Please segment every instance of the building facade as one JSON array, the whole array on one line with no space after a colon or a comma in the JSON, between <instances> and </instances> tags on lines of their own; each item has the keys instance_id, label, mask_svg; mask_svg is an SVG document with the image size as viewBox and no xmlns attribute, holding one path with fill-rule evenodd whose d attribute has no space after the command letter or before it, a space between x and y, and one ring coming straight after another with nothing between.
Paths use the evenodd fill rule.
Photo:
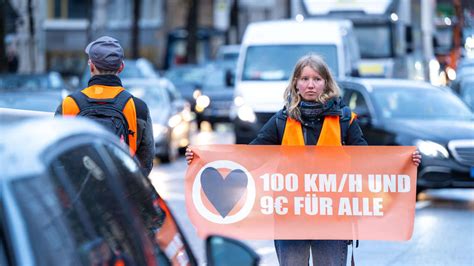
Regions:
<instances>
[{"instance_id":1,"label":"building facade","mask_svg":"<svg viewBox=\"0 0 474 266\"><path fill-rule=\"evenodd\" d=\"M102 35L109 35L118 39L124 48L127 57L131 56L131 51L133 15L133 0L10 0L11 5L19 15L15 42L20 61L19 72L40 72L52 70L68 75L76 75L82 73L86 63L84 49L88 42ZM229 42L238 44L247 24L254 21L284 18L288 16L288 9L290 0L261 0L257 2L248 0L193 0L198 2L198 27L214 29L222 33L218 39L210 44L212 56L217 46ZM177 29L186 27L188 11L192 0L141 0L141 14L139 24L139 56L149 58L159 69L164 66L169 52L168 45L170 34ZM228 38L227 33L229 28L231 7L235 5L233 1L237 1L238 11L238 22L237 31L234 38Z\"/></svg>"}]
</instances>

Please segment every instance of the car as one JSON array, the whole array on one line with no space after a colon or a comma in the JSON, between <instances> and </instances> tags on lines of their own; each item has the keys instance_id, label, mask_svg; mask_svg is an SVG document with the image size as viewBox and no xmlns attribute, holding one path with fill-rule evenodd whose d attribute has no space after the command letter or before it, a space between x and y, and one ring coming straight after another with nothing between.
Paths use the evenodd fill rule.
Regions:
<instances>
[{"instance_id":1,"label":"car","mask_svg":"<svg viewBox=\"0 0 474 266\"><path fill-rule=\"evenodd\" d=\"M67 89L63 80L59 73L55 72L48 72L50 73L36 74L4 74L0 75L0 108L8 108L37 111L54 112L63 99L68 93Z\"/></svg>"},{"instance_id":2,"label":"car","mask_svg":"<svg viewBox=\"0 0 474 266\"><path fill-rule=\"evenodd\" d=\"M0 157L2 161L2 174L0 178L0 207L2 211L0 218L0 265L198 265L184 234L166 203L155 190L148 179L141 174L138 165L118 138L96 124L81 118L73 119L25 118L15 123L1 124ZM257 265L259 258L257 254L245 245L235 240L217 236L209 236L206 241L208 265Z\"/></svg>"},{"instance_id":3,"label":"car","mask_svg":"<svg viewBox=\"0 0 474 266\"><path fill-rule=\"evenodd\" d=\"M233 104L234 90L232 83L229 79L227 69L226 67L218 63L213 63L206 66L206 77L203 82L201 89L198 93L196 100L195 113L196 111L198 126L202 121L206 121L210 122L211 126L219 122L231 122L230 117L230 110Z\"/></svg>"},{"instance_id":4,"label":"car","mask_svg":"<svg viewBox=\"0 0 474 266\"><path fill-rule=\"evenodd\" d=\"M153 131L155 143L155 155L163 162L170 162L176 159L180 151L183 152L185 148L190 142L190 137L192 118L189 103L183 100L179 94L174 88L171 82L165 84L165 80L156 84L152 83L146 83L141 84L137 83L127 85L127 90L133 95L143 100L148 106L153 126Z\"/></svg>"},{"instance_id":5,"label":"car","mask_svg":"<svg viewBox=\"0 0 474 266\"><path fill-rule=\"evenodd\" d=\"M218 49L216 53L216 61L220 62L224 65L235 71L236 65L237 67L237 62L241 46L239 45L223 45L218 48Z\"/></svg>"},{"instance_id":6,"label":"car","mask_svg":"<svg viewBox=\"0 0 474 266\"><path fill-rule=\"evenodd\" d=\"M427 188L474 187L474 133L473 112L448 88L437 87L425 82L399 79L365 79L349 78L338 82L343 92L343 100L357 115L360 126L369 145L416 145L423 157L422 162L418 169L417 191L420 192Z\"/></svg>"},{"instance_id":7,"label":"car","mask_svg":"<svg viewBox=\"0 0 474 266\"><path fill-rule=\"evenodd\" d=\"M174 84L176 88L191 105L192 110L195 110L195 106L196 100L201 89L203 81L205 77L206 71L204 65L187 64L183 65L179 65L169 69L166 71L165 76L167 78Z\"/></svg>"}]
</instances>

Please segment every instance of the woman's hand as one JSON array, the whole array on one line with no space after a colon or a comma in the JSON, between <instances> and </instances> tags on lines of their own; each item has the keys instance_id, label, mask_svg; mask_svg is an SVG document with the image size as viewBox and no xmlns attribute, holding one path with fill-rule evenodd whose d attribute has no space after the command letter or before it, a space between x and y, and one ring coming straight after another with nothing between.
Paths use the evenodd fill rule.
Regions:
<instances>
[{"instance_id":1,"label":"woman's hand","mask_svg":"<svg viewBox=\"0 0 474 266\"><path fill-rule=\"evenodd\" d=\"M185 156L187 164L189 165L192 161L194 157L194 154L192 150L188 147L186 149Z\"/></svg>"},{"instance_id":2,"label":"woman's hand","mask_svg":"<svg viewBox=\"0 0 474 266\"><path fill-rule=\"evenodd\" d=\"M412 160L415 165L416 166L418 167L420 165L422 157L418 150L417 150L412 153Z\"/></svg>"}]
</instances>

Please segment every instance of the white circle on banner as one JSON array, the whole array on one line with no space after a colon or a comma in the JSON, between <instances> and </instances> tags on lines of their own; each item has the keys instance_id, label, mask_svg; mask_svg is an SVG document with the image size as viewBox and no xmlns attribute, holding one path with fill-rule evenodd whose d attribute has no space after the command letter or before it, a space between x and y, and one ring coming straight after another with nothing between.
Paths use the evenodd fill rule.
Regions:
<instances>
[{"instance_id":1,"label":"white circle on banner","mask_svg":"<svg viewBox=\"0 0 474 266\"><path fill-rule=\"evenodd\" d=\"M214 161L207 164L201 168L195 178L193 185L192 191L192 195L193 203L197 210L199 214L207 220L214 223L221 224L231 224L242 220L248 216L252 209L255 201L256 196L256 192L255 183L253 178L246 168L239 164L232 161L226 160L220 160L218 161ZM202 186L201 181L201 176L204 170L210 167L217 169L221 169L223 168L233 170L240 170L244 172L247 178L247 183L246 200L242 208L236 213L230 216L222 217L208 210L208 209L204 204L201 195Z\"/></svg>"}]
</instances>

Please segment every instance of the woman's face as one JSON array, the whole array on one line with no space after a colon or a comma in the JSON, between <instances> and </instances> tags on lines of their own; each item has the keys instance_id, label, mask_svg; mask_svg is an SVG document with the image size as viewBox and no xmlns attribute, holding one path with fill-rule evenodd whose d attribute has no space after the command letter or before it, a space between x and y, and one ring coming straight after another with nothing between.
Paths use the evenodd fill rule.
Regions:
<instances>
[{"instance_id":1,"label":"woman's face","mask_svg":"<svg viewBox=\"0 0 474 266\"><path fill-rule=\"evenodd\" d=\"M306 101L316 101L323 92L326 86L325 81L318 72L314 70L309 66L305 66L302 71L300 76L297 80L296 87L301 97Z\"/></svg>"}]
</instances>

